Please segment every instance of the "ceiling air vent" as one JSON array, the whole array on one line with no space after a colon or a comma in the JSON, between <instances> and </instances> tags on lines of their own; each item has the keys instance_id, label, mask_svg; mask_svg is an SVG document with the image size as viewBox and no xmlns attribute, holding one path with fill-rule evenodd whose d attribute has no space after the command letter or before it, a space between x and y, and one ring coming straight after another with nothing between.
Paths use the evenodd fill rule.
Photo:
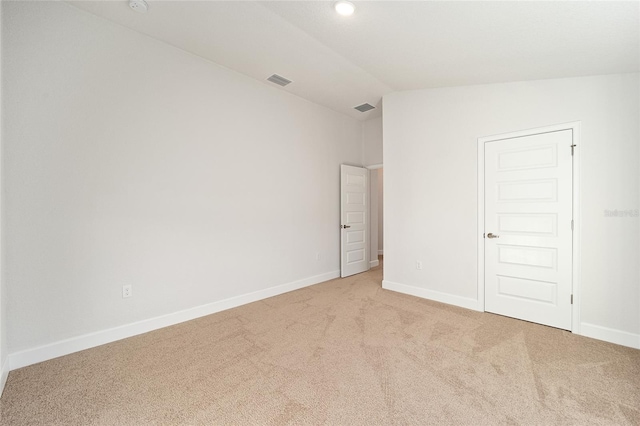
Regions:
<instances>
[{"instance_id":1,"label":"ceiling air vent","mask_svg":"<svg viewBox=\"0 0 640 426\"><path fill-rule=\"evenodd\" d=\"M364 103L364 104L354 107L357 110L364 113L370 110L375 109L375 107L367 103Z\"/></svg>"},{"instance_id":2,"label":"ceiling air vent","mask_svg":"<svg viewBox=\"0 0 640 426\"><path fill-rule=\"evenodd\" d=\"M268 78L266 79L269 81L283 87L291 83L292 81L285 78L276 74L274 74Z\"/></svg>"}]
</instances>

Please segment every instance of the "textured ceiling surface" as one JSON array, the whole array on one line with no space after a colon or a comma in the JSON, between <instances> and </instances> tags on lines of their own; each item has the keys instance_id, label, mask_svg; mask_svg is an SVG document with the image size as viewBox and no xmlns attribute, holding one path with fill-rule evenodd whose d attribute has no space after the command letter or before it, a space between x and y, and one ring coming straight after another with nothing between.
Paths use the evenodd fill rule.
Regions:
<instances>
[{"instance_id":1,"label":"textured ceiling surface","mask_svg":"<svg viewBox=\"0 0 640 426\"><path fill-rule=\"evenodd\" d=\"M352 108L365 102L379 106L383 95L392 91L528 80L633 72L640 71L640 2L593 2L589 1L555 2L361 1L355 1L356 13L348 18L338 16L333 9L333 1L149 1L149 13L143 14L130 11L127 1L102 1L68 2L74 6L170 44L261 81L275 73L294 81L283 90L358 119L367 119L380 115L380 108L363 114Z\"/></svg>"}]
</instances>

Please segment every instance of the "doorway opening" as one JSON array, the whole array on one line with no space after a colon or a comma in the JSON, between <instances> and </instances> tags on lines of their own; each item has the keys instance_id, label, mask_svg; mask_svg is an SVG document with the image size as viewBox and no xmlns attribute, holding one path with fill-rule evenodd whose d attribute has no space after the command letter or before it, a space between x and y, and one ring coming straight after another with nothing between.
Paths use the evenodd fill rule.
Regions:
<instances>
[{"instance_id":1,"label":"doorway opening","mask_svg":"<svg viewBox=\"0 0 640 426\"><path fill-rule=\"evenodd\" d=\"M365 168L347 165L341 165L341 222L340 226L341 238L341 277L346 277L380 267L382 263L384 238L383 229L383 178L382 165L372 166Z\"/></svg>"},{"instance_id":2,"label":"doorway opening","mask_svg":"<svg viewBox=\"0 0 640 426\"><path fill-rule=\"evenodd\" d=\"M384 240L383 217L384 211L383 207L384 203L383 190L383 170L382 165L370 167L370 187L371 211L370 236L371 246L370 253L371 255L370 260L372 268L378 266L382 263L383 255Z\"/></svg>"},{"instance_id":3,"label":"doorway opening","mask_svg":"<svg viewBox=\"0 0 640 426\"><path fill-rule=\"evenodd\" d=\"M578 122L480 138L478 144L478 299L482 310L577 332L579 321L579 262L578 183L578 153L580 124Z\"/></svg>"}]
</instances>

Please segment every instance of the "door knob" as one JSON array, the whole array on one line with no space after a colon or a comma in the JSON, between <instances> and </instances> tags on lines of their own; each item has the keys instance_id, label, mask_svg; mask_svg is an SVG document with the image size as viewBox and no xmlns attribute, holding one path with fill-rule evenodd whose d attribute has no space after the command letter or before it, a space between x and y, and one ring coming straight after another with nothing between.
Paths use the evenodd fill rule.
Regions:
<instances>
[{"instance_id":1,"label":"door knob","mask_svg":"<svg viewBox=\"0 0 640 426\"><path fill-rule=\"evenodd\" d=\"M345 228L344 229L352 227L349 225L341 225L341 228Z\"/></svg>"},{"instance_id":2,"label":"door knob","mask_svg":"<svg viewBox=\"0 0 640 426\"><path fill-rule=\"evenodd\" d=\"M496 235L492 233L488 233L487 236L487 238L493 239L494 238L499 238L499 235Z\"/></svg>"}]
</instances>

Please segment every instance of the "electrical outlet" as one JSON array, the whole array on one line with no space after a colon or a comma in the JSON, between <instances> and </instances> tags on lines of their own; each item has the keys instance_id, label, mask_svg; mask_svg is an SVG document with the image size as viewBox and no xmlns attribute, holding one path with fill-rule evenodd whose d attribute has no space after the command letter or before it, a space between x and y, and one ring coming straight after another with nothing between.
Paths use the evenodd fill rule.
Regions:
<instances>
[{"instance_id":1,"label":"electrical outlet","mask_svg":"<svg viewBox=\"0 0 640 426\"><path fill-rule=\"evenodd\" d=\"M418 270L422 270L423 268L422 262L420 261L416 261L416 269Z\"/></svg>"},{"instance_id":2,"label":"electrical outlet","mask_svg":"<svg viewBox=\"0 0 640 426\"><path fill-rule=\"evenodd\" d=\"M132 285L123 285L122 290L122 296L123 298L127 298L132 296Z\"/></svg>"}]
</instances>

